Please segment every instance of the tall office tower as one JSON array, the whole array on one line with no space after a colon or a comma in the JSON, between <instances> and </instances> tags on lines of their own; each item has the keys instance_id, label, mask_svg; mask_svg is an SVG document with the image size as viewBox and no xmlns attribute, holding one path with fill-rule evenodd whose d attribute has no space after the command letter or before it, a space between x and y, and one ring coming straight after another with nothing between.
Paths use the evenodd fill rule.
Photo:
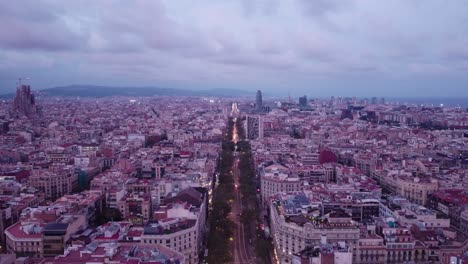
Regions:
<instances>
[{"instance_id":1,"label":"tall office tower","mask_svg":"<svg viewBox=\"0 0 468 264\"><path fill-rule=\"evenodd\" d=\"M13 102L12 113L13 116L24 116L31 117L37 114L37 110L35 102L35 98L31 91L30 85L24 85L20 83L19 83L17 87L16 94L15 98Z\"/></svg>"},{"instance_id":2,"label":"tall office tower","mask_svg":"<svg viewBox=\"0 0 468 264\"><path fill-rule=\"evenodd\" d=\"M381 98L380 99L380 104L385 104L385 98L383 97Z\"/></svg>"},{"instance_id":3,"label":"tall office tower","mask_svg":"<svg viewBox=\"0 0 468 264\"><path fill-rule=\"evenodd\" d=\"M256 109L257 111L261 111L263 106L262 99L262 93L259 89L256 94Z\"/></svg>"},{"instance_id":4,"label":"tall office tower","mask_svg":"<svg viewBox=\"0 0 468 264\"><path fill-rule=\"evenodd\" d=\"M246 122L245 126L246 134L248 139L252 139L263 138L263 120L261 116L259 115L249 115L247 116L246 117Z\"/></svg>"},{"instance_id":5,"label":"tall office tower","mask_svg":"<svg viewBox=\"0 0 468 264\"><path fill-rule=\"evenodd\" d=\"M377 104L378 102L378 101L377 97L372 97L371 100L371 104Z\"/></svg>"},{"instance_id":6,"label":"tall office tower","mask_svg":"<svg viewBox=\"0 0 468 264\"><path fill-rule=\"evenodd\" d=\"M299 97L299 103L300 107L307 107L308 99L307 101L307 96L305 95L301 97Z\"/></svg>"}]
</instances>

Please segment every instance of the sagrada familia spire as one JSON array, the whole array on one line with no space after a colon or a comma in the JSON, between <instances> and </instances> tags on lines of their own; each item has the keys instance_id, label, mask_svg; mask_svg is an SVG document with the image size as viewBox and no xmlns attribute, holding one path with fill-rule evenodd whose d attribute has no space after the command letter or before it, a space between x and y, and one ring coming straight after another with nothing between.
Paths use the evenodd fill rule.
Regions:
<instances>
[{"instance_id":1,"label":"sagrada familia spire","mask_svg":"<svg viewBox=\"0 0 468 264\"><path fill-rule=\"evenodd\" d=\"M20 79L17 87L16 94L15 98L13 102L12 112L13 116L23 116L32 117L37 114L37 109L34 95L31 91L30 85L26 85L22 84Z\"/></svg>"}]
</instances>

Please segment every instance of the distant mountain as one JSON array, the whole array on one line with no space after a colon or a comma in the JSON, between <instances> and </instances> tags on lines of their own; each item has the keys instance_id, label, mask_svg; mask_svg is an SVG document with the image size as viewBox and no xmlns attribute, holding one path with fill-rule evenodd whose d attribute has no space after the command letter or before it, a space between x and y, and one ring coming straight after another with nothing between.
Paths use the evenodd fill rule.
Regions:
<instances>
[{"instance_id":1,"label":"distant mountain","mask_svg":"<svg viewBox=\"0 0 468 264\"><path fill-rule=\"evenodd\" d=\"M252 92L234 89L220 89L198 90L191 90L153 87L116 87L106 86L84 85L71 85L67 86L56 87L39 90L36 92L41 96L65 96L96 97L121 96L205 96L228 97L250 95ZM14 96L14 93L0 95L0 98L10 98Z\"/></svg>"}]
</instances>

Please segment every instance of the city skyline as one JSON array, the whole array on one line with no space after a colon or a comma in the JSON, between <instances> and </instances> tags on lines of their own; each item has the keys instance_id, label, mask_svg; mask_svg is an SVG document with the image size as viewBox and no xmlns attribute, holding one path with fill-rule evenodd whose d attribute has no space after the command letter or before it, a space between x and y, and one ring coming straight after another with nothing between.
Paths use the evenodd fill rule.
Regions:
<instances>
[{"instance_id":1,"label":"city skyline","mask_svg":"<svg viewBox=\"0 0 468 264\"><path fill-rule=\"evenodd\" d=\"M0 2L0 264L379 264L467 264L468 260L468 29L468 1L402 0L383 1L369 0L78 0L21 0Z\"/></svg>"},{"instance_id":2,"label":"city skyline","mask_svg":"<svg viewBox=\"0 0 468 264\"><path fill-rule=\"evenodd\" d=\"M162 96L108 96L99 98L69 96L39 97L32 86L20 83L14 98L0 101L0 251L4 264L51 263L55 264L92 262L104 264L109 263L226 264L230 263L271 264L301 263L354 264L433 263L450 264L468 262L468 198L466 174L468 167L468 109L448 106L392 103L383 98L332 97L324 99L299 98L276 101L264 100L262 91L252 92L250 97Z\"/></svg>"},{"instance_id":3,"label":"city skyline","mask_svg":"<svg viewBox=\"0 0 468 264\"><path fill-rule=\"evenodd\" d=\"M468 33L465 26L468 16L465 1L427 1L423 4L413 1L395 1L391 3L377 3L370 1L261 1L220 1L199 1L195 4L188 1L119 2L118 4L105 2L69 3L65 6L58 1L5 2L0 4L0 22L11 29L0 37L0 46L4 51L0 56L0 93L14 92L14 82L19 77L30 77L37 89L80 83L115 86L149 86L190 89L232 88L254 91L260 89L265 91L322 97L327 96L378 96L393 97L442 96L447 97L468 96L467 82Z\"/></svg>"}]
</instances>

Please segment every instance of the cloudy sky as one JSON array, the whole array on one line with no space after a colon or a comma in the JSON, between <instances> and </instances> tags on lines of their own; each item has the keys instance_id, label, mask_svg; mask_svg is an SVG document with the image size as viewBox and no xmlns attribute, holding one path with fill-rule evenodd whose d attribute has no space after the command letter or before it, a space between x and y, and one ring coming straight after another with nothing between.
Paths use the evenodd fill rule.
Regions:
<instances>
[{"instance_id":1,"label":"cloudy sky","mask_svg":"<svg viewBox=\"0 0 468 264\"><path fill-rule=\"evenodd\" d=\"M72 84L92 84L122 86L155 86L194 89L217 88L236 88L246 90L262 89L266 94L284 94L318 96L468 96L468 2L464 0L393 0L389 1L359 0L134 0L111 1L79 0L72 1L53 0L0 1L0 92L13 91L17 77L30 77L30 84L36 89Z\"/></svg>"}]
</instances>

